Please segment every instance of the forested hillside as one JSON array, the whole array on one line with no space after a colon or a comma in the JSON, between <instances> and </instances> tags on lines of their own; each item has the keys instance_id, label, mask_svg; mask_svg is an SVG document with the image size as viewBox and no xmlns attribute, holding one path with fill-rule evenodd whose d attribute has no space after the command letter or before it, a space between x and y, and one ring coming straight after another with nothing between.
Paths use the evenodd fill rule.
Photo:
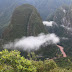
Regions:
<instances>
[{"instance_id":1,"label":"forested hillside","mask_svg":"<svg viewBox=\"0 0 72 72\"><path fill-rule=\"evenodd\" d=\"M44 27L42 23L42 20L39 14L36 9L36 7L35 9L32 5L26 4L23 5L18 7L17 7L14 12L12 16L11 22L10 23L8 27L7 26L7 30L6 28L5 31L3 33L2 38L6 40L13 40L17 38L20 38L24 36L35 36L43 32L44 33L46 33L46 29Z\"/></svg>"},{"instance_id":2,"label":"forested hillside","mask_svg":"<svg viewBox=\"0 0 72 72\"><path fill-rule=\"evenodd\" d=\"M49 21L53 21L56 22L57 25L55 25L51 27L47 27L47 28L50 33L54 33L58 35L59 36L61 40L60 45L62 45L65 49L65 53L66 51L67 55L72 56L72 43L71 45L72 41L72 5L69 6L65 5L63 6L62 6L56 10L56 12L50 16L49 16L47 20Z\"/></svg>"},{"instance_id":3,"label":"forested hillside","mask_svg":"<svg viewBox=\"0 0 72 72\"><path fill-rule=\"evenodd\" d=\"M48 60L40 61L42 60L38 61L35 59L37 59L34 53L32 53L32 58L29 54L28 57L29 55L29 60L27 59L24 58L26 57L21 56L19 51L14 51L16 50L12 51L9 51L5 49L6 50L1 51L0 54L0 72L72 72L72 58L71 57L58 59L52 60L54 59Z\"/></svg>"},{"instance_id":4,"label":"forested hillside","mask_svg":"<svg viewBox=\"0 0 72 72\"><path fill-rule=\"evenodd\" d=\"M17 3L18 5L17 0L7 0L3 1L5 0L0 0L0 35L1 35L4 29L8 26L11 19L12 14L14 9L17 5Z\"/></svg>"},{"instance_id":5,"label":"forested hillside","mask_svg":"<svg viewBox=\"0 0 72 72\"><path fill-rule=\"evenodd\" d=\"M40 14L43 20L47 20L45 19L51 14L59 7L64 4L67 4L68 5L72 3L72 1L70 0L7 0L3 1L5 0L0 0L0 37L4 29L8 26L11 19L12 14L14 10L16 7L25 3L31 4L35 6Z\"/></svg>"},{"instance_id":6,"label":"forested hillside","mask_svg":"<svg viewBox=\"0 0 72 72\"><path fill-rule=\"evenodd\" d=\"M0 72L72 72L72 0L0 0Z\"/></svg>"},{"instance_id":7,"label":"forested hillside","mask_svg":"<svg viewBox=\"0 0 72 72\"><path fill-rule=\"evenodd\" d=\"M2 35L3 42L5 43L6 41L6 43L11 41L11 42L17 39L19 39L23 37L24 36L28 37L29 36L36 36L41 33L46 33L47 35L48 32L45 28L42 22L42 20L39 14L34 6L27 4L23 4L25 5L22 5L16 8L14 12L13 13L11 21L9 25L4 31ZM57 46L55 45L46 45L48 46L43 47L45 46L41 46L40 49L39 49L35 51L34 49L34 51L36 54L37 55L43 56L42 59L48 58L46 57L52 58L56 56L57 53L58 55L61 54ZM23 54L26 58L27 57L27 53L29 52L26 52L23 50L20 49L22 48L18 49L22 52L22 56Z\"/></svg>"}]
</instances>

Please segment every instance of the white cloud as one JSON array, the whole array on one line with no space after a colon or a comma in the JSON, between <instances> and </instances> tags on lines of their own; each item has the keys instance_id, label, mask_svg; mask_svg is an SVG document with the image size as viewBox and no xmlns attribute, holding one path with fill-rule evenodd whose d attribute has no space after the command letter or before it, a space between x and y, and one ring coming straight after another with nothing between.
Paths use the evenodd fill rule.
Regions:
<instances>
[{"instance_id":1,"label":"white cloud","mask_svg":"<svg viewBox=\"0 0 72 72\"><path fill-rule=\"evenodd\" d=\"M49 26L53 26L53 21L43 21L43 25Z\"/></svg>"},{"instance_id":2,"label":"white cloud","mask_svg":"<svg viewBox=\"0 0 72 72\"><path fill-rule=\"evenodd\" d=\"M17 49L21 49L30 51L31 50L36 50L40 48L40 46L45 45L53 44L57 44L59 41L59 39L54 33L50 34L46 34L46 35L42 33L40 34L39 35L34 37L35 36L23 37L21 39L17 39L13 42L9 42L9 43L4 45L3 47L9 49L14 49L12 48Z\"/></svg>"},{"instance_id":3,"label":"white cloud","mask_svg":"<svg viewBox=\"0 0 72 72\"><path fill-rule=\"evenodd\" d=\"M43 21L43 25L50 26L52 27L54 25L58 26L56 22L52 21Z\"/></svg>"}]
</instances>

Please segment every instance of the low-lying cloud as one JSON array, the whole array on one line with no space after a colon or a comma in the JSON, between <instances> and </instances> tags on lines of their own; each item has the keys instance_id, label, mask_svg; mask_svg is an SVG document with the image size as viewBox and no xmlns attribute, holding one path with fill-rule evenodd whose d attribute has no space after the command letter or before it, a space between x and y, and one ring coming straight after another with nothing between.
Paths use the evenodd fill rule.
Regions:
<instances>
[{"instance_id":1,"label":"low-lying cloud","mask_svg":"<svg viewBox=\"0 0 72 72\"><path fill-rule=\"evenodd\" d=\"M43 21L43 25L49 26L53 26L53 21Z\"/></svg>"},{"instance_id":2,"label":"low-lying cloud","mask_svg":"<svg viewBox=\"0 0 72 72\"><path fill-rule=\"evenodd\" d=\"M3 47L9 49L21 49L26 51L26 50L30 51L31 50L37 50L41 47L40 46L44 45L55 44L59 43L59 37L57 37L54 33L50 34L46 34L46 35L43 33L42 33L37 36L36 36L22 37L21 39L17 39L13 42L9 42L9 43L4 45Z\"/></svg>"}]
</instances>

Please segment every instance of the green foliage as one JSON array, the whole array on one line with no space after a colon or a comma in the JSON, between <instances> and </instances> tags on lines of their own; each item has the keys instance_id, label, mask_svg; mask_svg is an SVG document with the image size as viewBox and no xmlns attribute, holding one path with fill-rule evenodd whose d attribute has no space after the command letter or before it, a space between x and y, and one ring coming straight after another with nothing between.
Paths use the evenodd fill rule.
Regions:
<instances>
[{"instance_id":1,"label":"green foliage","mask_svg":"<svg viewBox=\"0 0 72 72\"><path fill-rule=\"evenodd\" d=\"M72 66L72 57L66 57L68 58L64 58L56 59L55 61L58 66L58 67L67 68L65 69L70 69Z\"/></svg>"},{"instance_id":2,"label":"green foliage","mask_svg":"<svg viewBox=\"0 0 72 72\"><path fill-rule=\"evenodd\" d=\"M49 71L57 67L56 63L52 60L45 60L44 63L44 67L45 71Z\"/></svg>"},{"instance_id":3,"label":"green foliage","mask_svg":"<svg viewBox=\"0 0 72 72\"><path fill-rule=\"evenodd\" d=\"M33 51L32 54L31 52L32 56L31 60L26 59L22 56L21 56L19 51L13 50L15 51L8 51L6 48L4 51L3 49L0 53L0 72L71 72L72 70L72 58L70 57L66 58L62 58L54 60L53 59L41 61L40 60L38 61L35 60L34 62L35 55Z\"/></svg>"},{"instance_id":4,"label":"green foliage","mask_svg":"<svg viewBox=\"0 0 72 72\"><path fill-rule=\"evenodd\" d=\"M72 58L70 57L66 58L62 58L54 60L53 59L41 61L33 61L32 59L32 63L35 67L36 65L37 72L71 72L72 70Z\"/></svg>"},{"instance_id":5,"label":"green foliage","mask_svg":"<svg viewBox=\"0 0 72 72\"><path fill-rule=\"evenodd\" d=\"M2 50L0 53L0 71L3 72L16 72L14 71L19 72L36 72L36 67L32 65L31 61L30 61L26 59L22 56L22 58L19 51L15 51L14 49L14 51L10 51L9 53L9 51L5 49L6 50Z\"/></svg>"},{"instance_id":6,"label":"green foliage","mask_svg":"<svg viewBox=\"0 0 72 72\"><path fill-rule=\"evenodd\" d=\"M32 60L36 61L38 56L37 54L36 56L34 52L30 52L32 53L28 53L28 57L31 61Z\"/></svg>"},{"instance_id":7,"label":"green foliage","mask_svg":"<svg viewBox=\"0 0 72 72\"><path fill-rule=\"evenodd\" d=\"M34 53L38 54L36 55L43 56L41 57L42 59L40 60L43 60L47 58L53 58L57 56L57 54L60 54L59 48L55 45L47 45L49 46L42 47Z\"/></svg>"},{"instance_id":8,"label":"green foliage","mask_svg":"<svg viewBox=\"0 0 72 72\"><path fill-rule=\"evenodd\" d=\"M50 71L51 72L72 72L72 70L70 68L69 70L61 68L56 68Z\"/></svg>"},{"instance_id":9,"label":"green foliage","mask_svg":"<svg viewBox=\"0 0 72 72\"><path fill-rule=\"evenodd\" d=\"M32 63L35 67L36 65L37 72L44 72L44 68L43 61L32 61Z\"/></svg>"}]
</instances>

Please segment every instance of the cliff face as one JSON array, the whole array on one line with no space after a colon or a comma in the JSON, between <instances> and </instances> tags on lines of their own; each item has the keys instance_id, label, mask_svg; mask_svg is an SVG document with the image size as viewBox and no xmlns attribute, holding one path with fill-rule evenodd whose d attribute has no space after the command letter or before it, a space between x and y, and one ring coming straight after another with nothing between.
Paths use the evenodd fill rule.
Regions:
<instances>
[{"instance_id":1,"label":"cliff face","mask_svg":"<svg viewBox=\"0 0 72 72\"><path fill-rule=\"evenodd\" d=\"M2 37L4 38L2 39L9 40L13 40L17 38L21 38L23 36L34 36L39 35L37 34L44 32L42 33L46 33L46 31L42 23L42 20L39 14L36 9L36 7L35 9L32 5L26 4L23 5L18 7L17 7L13 13L11 21L8 27L7 28L6 30L5 28L5 32L4 30Z\"/></svg>"},{"instance_id":2,"label":"cliff face","mask_svg":"<svg viewBox=\"0 0 72 72\"><path fill-rule=\"evenodd\" d=\"M68 56L72 56L72 5L70 6L62 6L58 9L57 10L55 13L48 18L48 21L52 21L56 22L57 25L53 25L52 27L47 27L49 33L54 33L58 36L60 37L60 45L64 47L64 50Z\"/></svg>"},{"instance_id":3,"label":"cliff face","mask_svg":"<svg viewBox=\"0 0 72 72\"><path fill-rule=\"evenodd\" d=\"M66 6L61 6L60 9L59 7L51 18L47 18L49 19L52 19L54 21L59 25L63 25L68 27L72 27L72 19L71 21L72 17L72 4L71 6L67 6L65 5Z\"/></svg>"},{"instance_id":4,"label":"cliff face","mask_svg":"<svg viewBox=\"0 0 72 72\"><path fill-rule=\"evenodd\" d=\"M48 18L48 21L52 20L52 21L56 22L59 28L58 27L59 30L58 31L60 30L59 34L60 33L61 33L60 36L63 35L61 36L66 36L64 35L69 36L72 35L72 5L70 6L62 6L58 9L57 10L53 15ZM58 28L54 28L56 29ZM57 32L57 33L58 33L59 32ZM65 33L66 34L64 34L64 33Z\"/></svg>"}]
</instances>

